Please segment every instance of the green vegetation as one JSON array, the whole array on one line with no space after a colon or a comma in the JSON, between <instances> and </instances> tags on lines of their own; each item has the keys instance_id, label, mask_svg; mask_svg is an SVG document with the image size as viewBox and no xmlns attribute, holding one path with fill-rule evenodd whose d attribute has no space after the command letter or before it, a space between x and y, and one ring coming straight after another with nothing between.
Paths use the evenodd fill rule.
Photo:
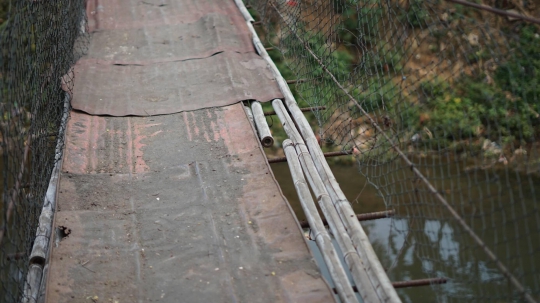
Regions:
<instances>
[{"instance_id":1,"label":"green vegetation","mask_svg":"<svg viewBox=\"0 0 540 303\"><path fill-rule=\"evenodd\" d=\"M357 99L362 101L362 107L368 112L373 112L377 110L388 108L388 106L392 106L398 98L399 94L399 88L390 80L382 84L375 80L376 79L371 79L367 84L358 86L353 92L353 96Z\"/></svg>"},{"instance_id":2,"label":"green vegetation","mask_svg":"<svg viewBox=\"0 0 540 303\"><path fill-rule=\"evenodd\" d=\"M451 140L458 140L480 138L487 138L500 144L517 146L535 142L540 138L540 103L538 99L540 95L540 55L537 50L540 49L540 41L534 27L526 26L520 30L519 41L519 52L515 43L516 51L512 53L505 63L498 66L493 76L493 84L485 81L487 76L484 72L476 76L470 76L464 75L454 80L452 84L447 80L438 79L422 82L418 90L420 96L417 104L402 112L407 114L406 122L411 128L419 130L426 126L433 134L435 138Z\"/></svg>"},{"instance_id":3,"label":"green vegetation","mask_svg":"<svg viewBox=\"0 0 540 303\"><path fill-rule=\"evenodd\" d=\"M521 28L519 37L519 41L511 41L510 45L514 50L509 60L500 67L495 75L495 80L503 91L508 91L528 104L538 113L540 109L540 75L540 34L536 27L529 25ZM536 126L538 126L538 119L536 119Z\"/></svg>"},{"instance_id":4,"label":"green vegetation","mask_svg":"<svg viewBox=\"0 0 540 303\"><path fill-rule=\"evenodd\" d=\"M479 151L478 145L488 139L503 150L537 143L540 138L540 51L540 33L537 27L530 25L517 25L504 36L497 31L511 24L503 20L487 34L471 31L482 16L478 12L443 2L426 2L418 0L401 3L393 10L394 24L390 24L386 4L379 1L329 0L338 23L331 28L335 31L330 35L326 28L308 28L308 21L297 17L293 32L288 28L279 28L281 50L270 51L271 56L286 79L308 79L308 83L291 86L295 96L302 106L326 105L328 110L308 116L313 124L325 128L327 143L334 142L344 148L348 139L333 138L331 124L348 124L335 119L363 119L362 115L323 67L324 66L373 118L384 124L384 119L390 121L386 127L402 144L410 144L413 134L420 133L425 146L435 150L446 149L467 144ZM412 40L397 41L383 35L390 30L397 31L407 25L410 37L416 37L417 46L411 47ZM435 73L408 80L412 72L428 71L429 61L449 64L433 69ZM399 43L404 43L406 47L399 47ZM275 27L284 26L278 22ZM434 23L437 19L445 22Z\"/></svg>"},{"instance_id":5,"label":"green vegetation","mask_svg":"<svg viewBox=\"0 0 540 303\"><path fill-rule=\"evenodd\" d=\"M6 20L8 15L9 7L9 1L5 0L0 0L0 25L2 25Z\"/></svg>"},{"instance_id":6,"label":"green vegetation","mask_svg":"<svg viewBox=\"0 0 540 303\"><path fill-rule=\"evenodd\" d=\"M354 45L365 44L369 45L376 43L379 34L378 29L378 24L384 16L384 10L379 0L372 0L362 1L361 5L355 0L333 0L333 7L335 13L340 15L340 21L338 33L341 43Z\"/></svg>"},{"instance_id":7,"label":"green vegetation","mask_svg":"<svg viewBox=\"0 0 540 303\"><path fill-rule=\"evenodd\" d=\"M406 24L407 24L411 27L415 28L424 27L428 22L430 16L427 10L423 4L425 2L422 0L413 0L409 2L409 6L405 13L399 16L399 20Z\"/></svg>"}]
</instances>

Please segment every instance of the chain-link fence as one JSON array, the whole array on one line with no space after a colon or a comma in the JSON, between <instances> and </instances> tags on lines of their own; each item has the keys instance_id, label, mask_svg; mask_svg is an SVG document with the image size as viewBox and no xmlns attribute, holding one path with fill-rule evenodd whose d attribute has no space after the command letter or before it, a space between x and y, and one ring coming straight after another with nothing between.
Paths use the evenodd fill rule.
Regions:
<instances>
[{"instance_id":1,"label":"chain-link fence","mask_svg":"<svg viewBox=\"0 0 540 303\"><path fill-rule=\"evenodd\" d=\"M361 176L357 175L357 211L377 200L381 207L396 210L396 215L390 223L386 242L372 239L392 280L429 277L445 277L449 281L443 285L434 285L415 300L425 301L458 302L468 301L503 302L540 301L540 215L539 211L540 173L540 27L533 18L540 15L540 3L536 1L508 0L483 0L479 8L457 4L453 1L389 0L251 0L248 4L264 30L261 34L286 77L297 82L292 86L298 100L311 106L325 106L326 110L314 111L323 150L353 149ZM402 291L403 301L415 301ZM367 199L363 192L376 192Z\"/></svg>"},{"instance_id":2,"label":"chain-link fence","mask_svg":"<svg viewBox=\"0 0 540 303\"><path fill-rule=\"evenodd\" d=\"M65 109L64 101L72 86L72 73L70 69L75 60L84 50L87 44L84 37L85 27L84 1L61 0L57 1L46 1L0 0L0 7L0 164L0 196L0 302L17 302L21 300L29 264L29 256L36 233L37 224L53 167L55 163L55 147L62 143L63 134L62 115Z\"/></svg>"}]
</instances>

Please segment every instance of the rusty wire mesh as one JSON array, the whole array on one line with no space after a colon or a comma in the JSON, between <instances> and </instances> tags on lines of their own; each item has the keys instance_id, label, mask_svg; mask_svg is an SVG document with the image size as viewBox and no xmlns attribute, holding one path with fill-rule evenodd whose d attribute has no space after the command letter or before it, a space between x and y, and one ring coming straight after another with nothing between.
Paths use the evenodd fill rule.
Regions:
<instances>
[{"instance_id":1,"label":"rusty wire mesh","mask_svg":"<svg viewBox=\"0 0 540 303\"><path fill-rule=\"evenodd\" d=\"M70 68L78 56L86 49L84 1L37 1L1 0L0 5L0 154L0 196L0 302L20 302L29 265L28 259L36 232L37 224L53 167L55 163L55 147L62 143L63 134L62 115L65 109L64 105L72 86L72 73Z\"/></svg>"},{"instance_id":2,"label":"rusty wire mesh","mask_svg":"<svg viewBox=\"0 0 540 303\"><path fill-rule=\"evenodd\" d=\"M448 284L431 286L432 292L412 295L400 290L404 301L478 302L503 302L540 301L540 218L538 193L540 189L540 25L445 1L395 0L252 0L247 3L262 26L261 36L288 80L301 79L292 86L298 101L313 106L326 106L325 110L313 112L324 150L354 149L358 170L355 209L360 211L375 201L383 208L396 210L396 218L386 221L389 226L385 239L371 239L392 280L443 277L448 278ZM482 0L481 3L509 13L540 17L540 3L536 1L506 0ZM366 186L376 195L365 196Z\"/></svg>"}]
</instances>

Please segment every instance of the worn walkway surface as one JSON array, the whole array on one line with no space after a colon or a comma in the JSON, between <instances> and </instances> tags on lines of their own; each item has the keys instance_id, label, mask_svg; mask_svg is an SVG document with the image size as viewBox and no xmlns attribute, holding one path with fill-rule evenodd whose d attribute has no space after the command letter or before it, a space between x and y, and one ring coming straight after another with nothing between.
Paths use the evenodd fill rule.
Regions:
<instances>
[{"instance_id":1,"label":"worn walkway surface","mask_svg":"<svg viewBox=\"0 0 540 303\"><path fill-rule=\"evenodd\" d=\"M205 29L208 19L218 25L227 17L236 28L228 28L229 32L239 32L238 36L223 41L239 40L244 51L209 42L198 43L202 57L191 62L214 60L220 55L227 56L239 66L243 60L258 60L254 52L246 48L246 37L234 1L145 1L111 0L104 3L89 2L91 27L95 29L88 56L75 68L78 73L92 76L76 78L74 100L81 106L91 106L105 97L112 106L102 103L101 112L73 111L69 122L54 225L69 230L69 235L58 242L52 251L47 288L48 302L222 302L328 302L334 299L312 260L300 229L271 172L260 145L239 101L257 90L252 82L268 80L267 94L273 98L279 94L263 65L249 65L250 78L235 87L226 83L235 79L234 68L224 67L228 74L216 75L222 83L218 87L239 93L221 105L214 97L158 95L162 91L183 91L181 82L174 88L175 81L147 83L153 79L174 74L180 79L188 73L200 80L201 87L212 87L204 73L189 72L173 64L166 64L167 69L156 66L165 62L182 64L192 49L175 41L186 53L176 49L152 51L153 39L183 23ZM137 75L123 71L116 77L101 78L99 70L137 68ZM169 114L156 116L130 116L138 113L122 110L134 108ZM160 112L160 98L167 98L169 111ZM139 38L118 43L118 38L133 35ZM128 107L114 106L117 98L125 101ZM133 48L134 52L123 56L118 51ZM195 108L178 108L175 100ZM151 102L138 97L155 94ZM136 76L143 80L135 84L130 81ZM117 92L114 97L102 92ZM144 102L151 103L151 108L144 107ZM142 29L145 35L136 32Z\"/></svg>"},{"instance_id":2,"label":"worn walkway surface","mask_svg":"<svg viewBox=\"0 0 540 303\"><path fill-rule=\"evenodd\" d=\"M94 30L88 54L76 64L75 71L76 82L72 104L73 108L92 114L118 116L136 115L143 116L172 113L233 104L241 100L258 100L264 102L283 97L265 60L256 54L247 26L233 0L151 0L145 1L109 0L89 5L90 17L89 24Z\"/></svg>"}]
</instances>

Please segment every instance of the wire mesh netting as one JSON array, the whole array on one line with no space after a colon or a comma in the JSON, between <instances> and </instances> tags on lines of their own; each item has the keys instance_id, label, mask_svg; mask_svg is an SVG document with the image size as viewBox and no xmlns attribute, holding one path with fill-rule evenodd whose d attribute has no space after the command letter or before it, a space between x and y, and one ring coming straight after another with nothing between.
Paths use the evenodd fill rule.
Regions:
<instances>
[{"instance_id":1,"label":"wire mesh netting","mask_svg":"<svg viewBox=\"0 0 540 303\"><path fill-rule=\"evenodd\" d=\"M313 106L326 106L324 110L314 111L323 150L353 149L361 176L357 175L358 210L370 202L362 194L366 187L377 193L374 197L383 208L396 210L385 241L371 239L391 280L441 277L449 279L445 285L433 285L429 293L424 289L416 301L462 302L466 301L503 302L540 301L540 214L538 208L540 185L540 26L515 16L540 16L540 3L536 1L508 0L490 0L476 1L501 11L502 15L448 1L392 0L251 0L248 4L265 30L261 34L286 78L298 80L292 87L298 101ZM415 301L406 292L401 292L403 301Z\"/></svg>"},{"instance_id":2,"label":"wire mesh netting","mask_svg":"<svg viewBox=\"0 0 540 303\"><path fill-rule=\"evenodd\" d=\"M70 69L75 60L86 49L85 25L84 1L35 1L1 0L0 5L0 114L0 184L0 302L17 302L21 300L29 264L29 256L36 233L37 224L55 160L55 151L57 144L62 144L63 133L62 116L65 110L65 101L71 89L73 74Z\"/></svg>"}]
</instances>

